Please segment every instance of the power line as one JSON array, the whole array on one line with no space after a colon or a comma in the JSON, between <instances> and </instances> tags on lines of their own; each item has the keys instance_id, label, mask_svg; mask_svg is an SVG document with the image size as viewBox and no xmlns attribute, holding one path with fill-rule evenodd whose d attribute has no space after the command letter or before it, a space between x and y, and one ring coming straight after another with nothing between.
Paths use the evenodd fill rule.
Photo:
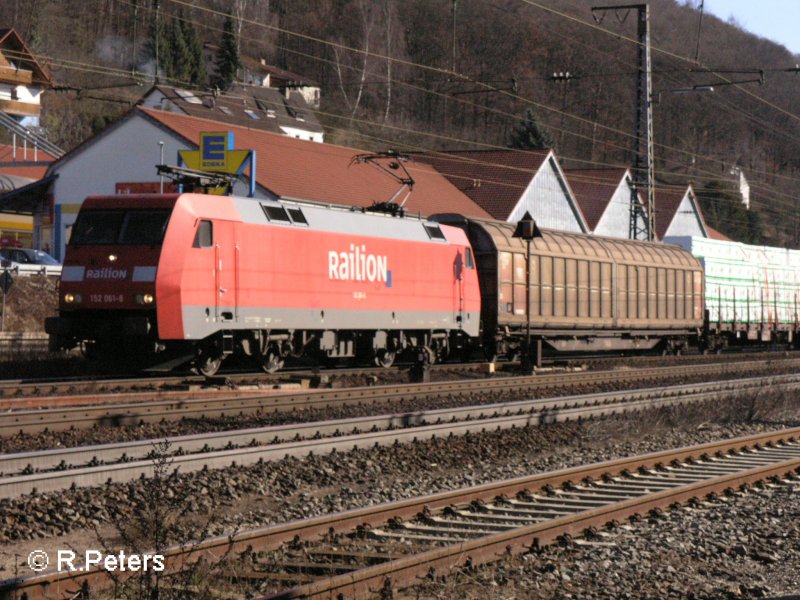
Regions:
<instances>
[{"instance_id":1,"label":"power line","mask_svg":"<svg viewBox=\"0 0 800 600\"><path fill-rule=\"evenodd\" d=\"M489 108L473 103L467 103L461 102L466 106L472 106L484 110L488 110L511 118L518 119L518 115L514 114L506 113ZM528 99L517 96L520 99L541 108L543 107L547 110L555 110L555 114L563 114L571 118L575 117L573 115L547 107L540 103L535 103ZM429 133L408 128L402 128L403 131L415 134L416 135L426 135ZM607 127L600 124L600 126L613 133L625 136L625 132L622 132L613 128ZM462 138L457 138L451 137L450 139L459 143L471 142ZM364 120L364 122L373 126L380 126L379 123ZM575 132L564 130L569 135L576 135L581 136ZM406 64L417 66L416 64L406 60ZM427 93L435 93L430 90L423 89L421 90ZM465 76L461 76L461 80L469 80L469 78ZM583 120L588 124L597 124L595 122ZM337 115L336 118L347 118L343 115ZM611 142L605 142L612 147L616 146ZM419 65L420 69L424 67L424 65ZM390 61L395 59L389 58ZM486 82L478 82L484 84ZM318 56L316 60L319 60ZM129 75L129 72L125 73ZM570 157L564 157L568 159Z\"/></svg>"}]
</instances>

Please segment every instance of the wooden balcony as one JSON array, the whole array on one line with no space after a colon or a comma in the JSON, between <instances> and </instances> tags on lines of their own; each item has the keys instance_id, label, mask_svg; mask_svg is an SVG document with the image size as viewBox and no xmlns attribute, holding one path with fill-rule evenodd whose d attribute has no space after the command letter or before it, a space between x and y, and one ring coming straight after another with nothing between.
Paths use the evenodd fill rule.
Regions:
<instances>
[{"instance_id":1,"label":"wooden balcony","mask_svg":"<svg viewBox=\"0 0 800 600\"><path fill-rule=\"evenodd\" d=\"M39 116L41 107L39 104L26 103L14 100L10 100L0 99L0 110L1 110L11 115L20 116Z\"/></svg>"},{"instance_id":2,"label":"wooden balcony","mask_svg":"<svg viewBox=\"0 0 800 600\"><path fill-rule=\"evenodd\" d=\"M17 69L6 66L0 66L0 83L5 83L15 85L32 85L32 80L33 72L29 70Z\"/></svg>"}]
</instances>

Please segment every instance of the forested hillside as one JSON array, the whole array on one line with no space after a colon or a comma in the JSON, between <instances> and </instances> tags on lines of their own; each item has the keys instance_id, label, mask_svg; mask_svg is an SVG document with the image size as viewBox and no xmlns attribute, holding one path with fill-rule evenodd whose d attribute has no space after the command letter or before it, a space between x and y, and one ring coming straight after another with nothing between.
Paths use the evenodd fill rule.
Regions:
<instances>
[{"instance_id":1,"label":"forested hillside","mask_svg":"<svg viewBox=\"0 0 800 600\"><path fill-rule=\"evenodd\" d=\"M220 45L226 16L230 13L240 54L261 58L318 82L322 89L321 118L329 141L370 149L443 149L506 146L528 110L537 119L567 167L630 166L636 104L636 12L625 11L591 12L600 3L581 0L148 0L6 0L0 4L0 26L16 28L51 69L56 83L66 89L46 94L44 123L52 140L70 148L121 115L152 82L154 26L190 28L199 41ZM650 0L656 174L659 187L692 183L701 197L710 224L737 239L800 247L799 180L800 176L800 77L794 56L784 48L707 14L702 19L694 1ZM740 169L751 185L751 213L743 209L733 193ZM188 71L175 71L182 86L195 86ZM714 93L679 93L694 87L714 86Z\"/></svg>"}]
</instances>

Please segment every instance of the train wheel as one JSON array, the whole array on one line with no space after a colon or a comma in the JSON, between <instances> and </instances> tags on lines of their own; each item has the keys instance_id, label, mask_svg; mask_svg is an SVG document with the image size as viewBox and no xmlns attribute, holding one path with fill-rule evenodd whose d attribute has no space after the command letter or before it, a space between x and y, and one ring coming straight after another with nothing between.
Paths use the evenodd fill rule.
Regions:
<instances>
[{"instance_id":1,"label":"train wheel","mask_svg":"<svg viewBox=\"0 0 800 600\"><path fill-rule=\"evenodd\" d=\"M197 358L196 363L196 369L198 373L206 377L211 377L217 373L222 363L222 356L202 355Z\"/></svg>"},{"instance_id":2,"label":"train wheel","mask_svg":"<svg viewBox=\"0 0 800 600\"><path fill-rule=\"evenodd\" d=\"M375 359L375 364L381 367L388 368L392 366L396 358L396 352L388 350L382 349L377 352Z\"/></svg>"},{"instance_id":3,"label":"train wheel","mask_svg":"<svg viewBox=\"0 0 800 600\"><path fill-rule=\"evenodd\" d=\"M267 373L273 373L281 369L284 365L284 361L276 351L270 348L265 354L258 357L259 364L262 370Z\"/></svg>"},{"instance_id":4,"label":"train wheel","mask_svg":"<svg viewBox=\"0 0 800 600\"><path fill-rule=\"evenodd\" d=\"M86 358L90 360L94 360L98 358L99 354L97 348L97 343L94 341L87 341L85 340L80 342L80 350L82 355Z\"/></svg>"},{"instance_id":5,"label":"train wheel","mask_svg":"<svg viewBox=\"0 0 800 600\"><path fill-rule=\"evenodd\" d=\"M193 365L194 370L203 376L210 377L216 374L220 367L224 358L217 344L212 341L203 344L198 347L195 359Z\"/></svg>"}]
</instances>

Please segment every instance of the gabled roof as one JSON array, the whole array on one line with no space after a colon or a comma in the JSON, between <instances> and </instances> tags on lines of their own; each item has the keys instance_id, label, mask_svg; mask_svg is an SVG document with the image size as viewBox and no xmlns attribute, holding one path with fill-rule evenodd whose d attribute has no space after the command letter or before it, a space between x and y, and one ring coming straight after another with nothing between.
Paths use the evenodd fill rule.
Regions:
<instances>
[{"instance_id":1,"label":"gabled roof","mask_svg":"<svg viewBox=\"0 0 800 600\"><path fill-rule=\"evenodd\" d=\"M247 56L242 56L240 59L242 66L251 71L270 75L275 82L281 85L304 86L319 86L315 82L301 75L278 67L273 65L266 64L260 60Z\"/></svg>"},{"instance_id":2,"label":"gabled roof","mask_svg":"<svg viewBox=\"0 0 800 600\"><path fill-rule=\"evenodd\" d=\"M34 83L42 85L51 85L51 78L49 72L36 59L33 53L17 32L13 29L0 29L0 54L6 55L6 59L11 61L20 68L31 71Z\"/></svg>"},{"instance_id":3,"label":"gabled roof","mask_svg":"<svg viewBox=\"0 0 800 600\"><path fill-rule=\"evenodd\" d=\"M678 210L684 198L688 195L694 211L699 221L701 229L707 232L707 227L691 186L684 188L672 188L661 186L656 186L654 195L655 199L655 210L656 232L657 238L663 240L666 233L676 216Z\"/></svg>"},{"instance_id":4,"label":"gabled roof","mask_svg":"<svg viewBox=\"0 0 800 600\"><path fill-rule=\"evenodd\" d=\"M456 187L471 198L495 219L506 220L514 209L533 178L550 155L551 151L489 150L476 151L450 151L418 155L417 159L431 164Z\"/></svg>"},{"instance_id":5,"label":"gabled roof","mask_svg":"<svg viewBox=\"0 0 800 600\"><path fill-rule=\"evenodd\" d=\"M259 185L276 196L361 207L368 207L375 203L389 200L400 188L400 184L371 164L352 164L354 156L361 154L362 150L301 140L252 128L224 125L228 129L234 132L236 149L255 149L257 153L256 179ZM490 217L487 213L454 187L429 165L409 161L406 165L416 183L405 205L408 212L429 215L436 213L453 212L475 217ZM172 131L192 145L197 145L200 132L218 130L222 123L157 110L136 108L136 113Z\"/></svg>"},{"instance_id":6,"label":"gabled roof","mask_svg":"<svg viewBox=\"0 0 800 600\"><path fill-rule=\"evenodd\" d=\"M613 196L619 187L625 183L625 179L629 176L629 170L622 168L614 168L612 169L572 169L564 171L570 186L577 200L591 231L594 231L605 212Z\"/></svg>"},{"instance_id":7,"label":"gabled roof","mask_svg":"<svg viewBox=\"0 0 800 600\"><path fill-rule=\"evenodd\" d=\"M710 239L725 241L733 241L733 240L719 231L707 225L705 226L706 230Z\"/></svg>"},{"instance_id":8,"label":"gabled roof","mask_svg":"<svg viewBox=\"0 0 800 600\"><path fill-rule=\"evenodd\" d=\"M185 114L196 117L210 119L225 123L277 133L283 133L282 127L301 129L314 133L324 133L311 107L307 106L302 99L293 98L290 105L278 89L255 86L234 85L227 94L215 94L211 92L190 91L164 85L157 85L145 94L145 99L159 92ZM303 112L303 119L299 120L290 111L290 107L292 112Z\"/></svg>"}]
</instances>

